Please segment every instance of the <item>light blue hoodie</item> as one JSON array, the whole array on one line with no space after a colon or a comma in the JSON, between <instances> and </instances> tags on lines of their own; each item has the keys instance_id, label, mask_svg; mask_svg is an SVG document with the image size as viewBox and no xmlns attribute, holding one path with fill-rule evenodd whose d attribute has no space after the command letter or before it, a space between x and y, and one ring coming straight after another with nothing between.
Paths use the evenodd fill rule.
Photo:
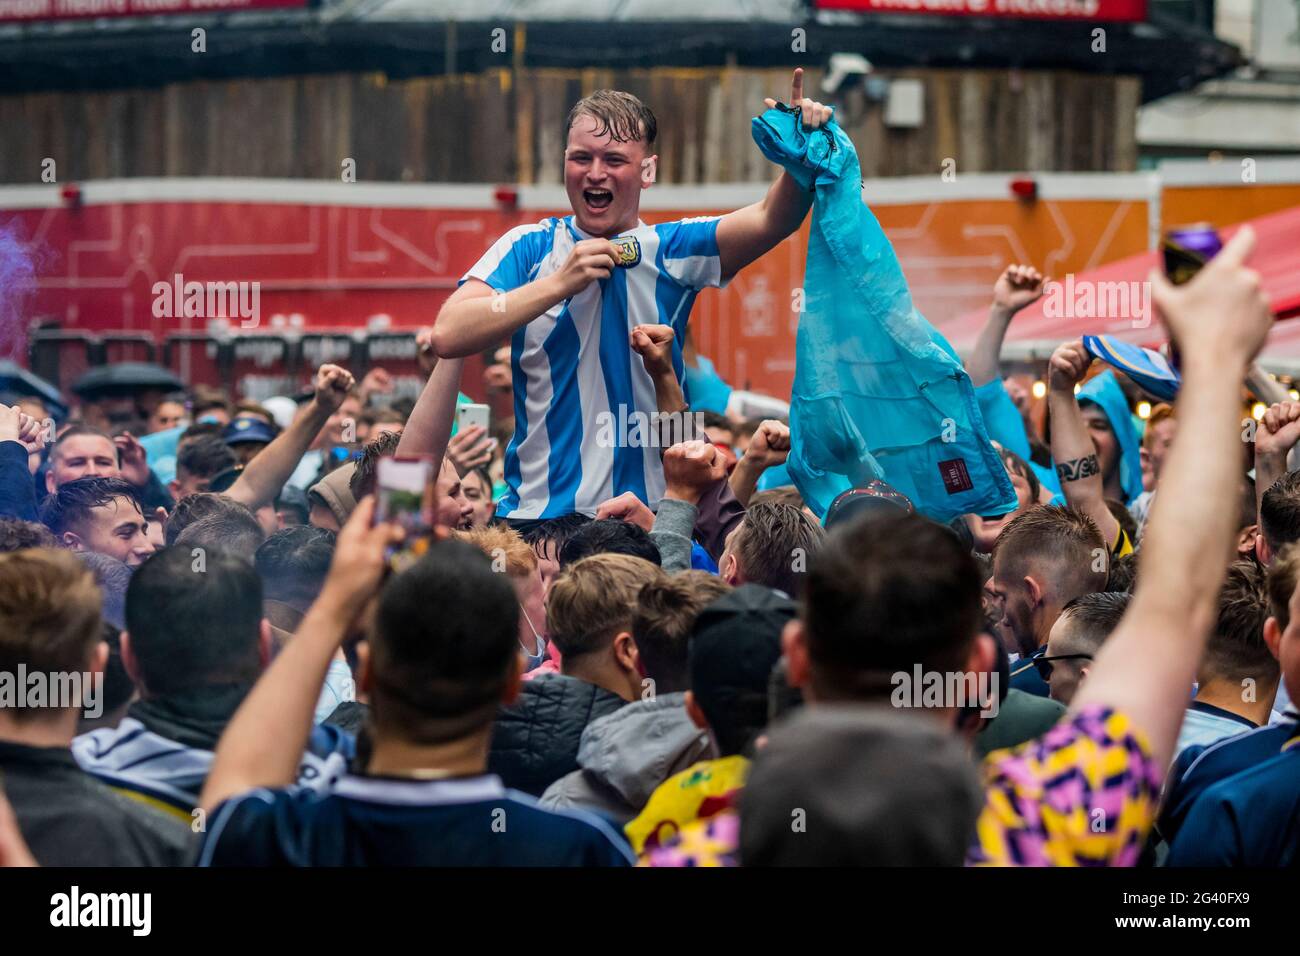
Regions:
<instances>
[{"instance_id":1,"label":"light blue hoodie","mask_svg":"<svg viewBox=\"0 0 1300 956\"><path fill-rule=\"evenodd\" d=\"M1084 384L1077 395L1079 404L1091 403L1098 406L1110 422L1121 455L1119 464L1121 485L1126 506L1130 505L1143 491L1140 455L1140 435L1134 426L1127 399L1113 371L1108 369Z\"/></svg>"},{"instance_id":2,"label":"light blue hoodie","mask_svg":"<svg viewBox=\"0 0 1300 956\"><path fill-rule=\"evenodd\" d=\"M1016 508L1016 495L996 450L992 447L968 376L950 345L915 309L896 255L878 223L861 198L860 168L852 142L834 121L814 133L803 130L797 110L771 109L753 120L751 133L763 154L786 169L803 188L815 191L804 287L805 298L796 341L796 369L792 395L790 473L803 498L819 516L841 491L881 479L909 497L918 511L942 523L965 513L998 515Z\"/></svg>"}]
</instances>

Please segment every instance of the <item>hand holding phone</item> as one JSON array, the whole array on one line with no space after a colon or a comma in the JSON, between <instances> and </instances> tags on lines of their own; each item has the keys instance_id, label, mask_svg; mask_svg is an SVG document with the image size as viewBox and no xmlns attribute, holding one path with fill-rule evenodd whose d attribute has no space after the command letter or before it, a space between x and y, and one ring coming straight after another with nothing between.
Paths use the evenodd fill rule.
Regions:
<instances>
[{"instance_id":1,"label":"hand holding phone","mask_svg":"<svg viewBox=\"0 0 1300 956\"><path fill-rule=\"evenodd\" d=\"M457 417L458 431L474 426L481 427L485 432L489 430L490 418L490 408L485 404L463 404L457 406Z\"/></svg>"},{"instance_id":2,"label":"hand holding phone","mask_svg":"<svg viewBox=\"0 0 1300 956\"><path fill-rule=\"evenodd\" d=\"M375 523L388 522L403 528L405 537L401 548L390 549L389 560L394 569L399 571L410 565L426 552L434 536L435 513L434 502L434 474L432 458L424 457L412 458L384 457L378 460L376 471L376 496Z\"/></svg>"}]
</instances>

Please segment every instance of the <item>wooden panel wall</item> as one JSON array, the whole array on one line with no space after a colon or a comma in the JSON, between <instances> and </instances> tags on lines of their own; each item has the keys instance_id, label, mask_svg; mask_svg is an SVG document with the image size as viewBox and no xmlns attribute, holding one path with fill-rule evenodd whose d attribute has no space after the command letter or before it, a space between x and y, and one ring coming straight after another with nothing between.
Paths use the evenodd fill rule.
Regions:
<instances>
[{"instance_id":1,"label":"wooden panel wall","mask_svg":"<svg viewBox=\"0 0 1300 956\"><path fill-rule=\"evenodd\" d=\"M669 68L635 71L523 69L389 81L383 74L340 74L192 83L90 94L48 93L0 97L0 183L39 183L43 159L55 158L59 182L93 178L161 176L339 177L343 159L353 158L360 180L451 182L560 182L563 120L581 93L606 86L632 91L653 107L659 119L660 182L676 183L766 181L771 171L751 142L748 125L765 95L788 96L786 69ZM1049 71L929 69L881 74L920 79L924 85L924 123L917 129L886 129L881 106L856 89L842 98L839 118L856 142L866 177L936 173L945 158L955 159L958 171L1129 171L1136 166L1135 117L1140 95L1138 78ZM809 71L807 89L815 91L818 72Z\"/></svg>"}]
</instances>

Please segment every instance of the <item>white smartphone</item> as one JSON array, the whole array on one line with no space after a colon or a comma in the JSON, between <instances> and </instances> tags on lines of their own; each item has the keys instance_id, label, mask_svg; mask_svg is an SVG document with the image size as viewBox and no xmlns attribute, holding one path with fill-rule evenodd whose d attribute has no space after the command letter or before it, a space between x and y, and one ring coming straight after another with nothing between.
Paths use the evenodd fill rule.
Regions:
<instances>
[{"instance_id":1,"label":"white smartphone","mask_svg":"<svg viewBox=\"0 0 1300 956\"><path fill-rule=\"evenodd\" d=\"M395 569L401 570L408 566L427 550L433 529L435 509L434 498L434 476L432 460L426 457L416 458L402 458L386 456L378 460L376 468L376 496L375 523L390 522L400 525L406 532L405 541L399 549L389 551L389 561Z\"/></svg>"},{"instance_id":2,"label":"white smartphone","mask_svg":"<svg viewBox=\"0 0 1300 956\"><path fill-rule=\"evenodd\" d=\"M490 413L489 406L485 404L466 404L457 406L457 422L458 432L475 425L480 426L485 432L489 429Z\"/></svg>"}]
</instances>

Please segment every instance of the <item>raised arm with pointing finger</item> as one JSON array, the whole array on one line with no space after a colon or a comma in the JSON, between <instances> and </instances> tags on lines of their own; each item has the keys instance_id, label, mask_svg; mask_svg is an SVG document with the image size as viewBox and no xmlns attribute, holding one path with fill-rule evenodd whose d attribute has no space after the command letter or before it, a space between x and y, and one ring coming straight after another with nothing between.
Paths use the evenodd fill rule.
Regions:
<instances>
[{"instance_id":1,"label":"raised arm with pointing finger","mask_svg":"<svg viewBox=\"0 0 1300 956\"><path fill-rule=\"evenodd\" d=\"M1138 581L1129 609L1102 648L1072 704L1072 711L1099 705L1124 713L1144 736L1159 767L1168 767L1201 656L1217 614L1218 598L1237 529L1237 510L1232 505L1240 483L1240 384L1272 321L1258 274L1244 265L1255 244L1254 231L1245 226L1189 284L1174 288L1162 275L1152 272L1154 301L1181 352L1183 381L1177 400L1178 431L1170 450L1140 551Z\"/></svg>"}]
</instances>

